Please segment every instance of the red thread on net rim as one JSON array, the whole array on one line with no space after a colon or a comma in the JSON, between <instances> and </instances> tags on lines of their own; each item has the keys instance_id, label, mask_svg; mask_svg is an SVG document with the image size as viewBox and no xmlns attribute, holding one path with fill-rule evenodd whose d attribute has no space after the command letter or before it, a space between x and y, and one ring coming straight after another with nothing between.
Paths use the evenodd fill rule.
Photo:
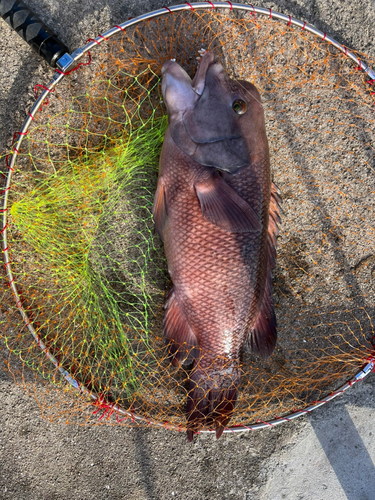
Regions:
<instances>
[{"instance_id":1,"label":"red thread on net rim","mask_svg":"<svg viewBox=\"0 0 375 500\"><path fill-rule=\"evenodd\" d=\"M127 414L125 417L121 418L119 418L119 414L117 412L116 415L116 419L117 423L123 422L122 421L127 419L128 418Z\"/></svg>"},{"instance_id":2,"label":"red thread on net rim","mask_svg":"<svg viewBox=\"0 0 375 500\"><path fill-rule=\"evenodd\" d=\"M14 172L14 170L11 166L10 168L9 162L9 158L10 154L8 154L5 156L6 164L6 165L8 169L9 170L13 172ZM4 177L5 179L5 176Z\"/></svg>"},{"instance_id":3,"label":"red thread on net rim","mask_svg":"<svg viewBox=\"0 0 375 500\"><path fill-rule=\"evenodd\" d=\"M226 2L230 5L230 10L232 11L233 10L233 6L231 2L230 1Z\"/></svg>"},{"instance_id":4,"label":"red thread on net rim","mask_svg":"<svg viewBox=\"0 0 375 500\"><path fill-rule=\"evenodd\" d=\"M273 18L272 17L272 10L273 9L269 8L270 14L269 15L269 19Z\"/></svg>"},{"instance_id":5,"label":"red thread on net rim","mask_svg":"<svg viewBox=\"0 0 375 500\"><path fill-rule=\"evenodd\" d=\"M277 416L276 415L275 420L282 420L288 422L292 421L291 420L291 418L285 417L281 417Z\"/></svg>"},{"instance_id":6,"label":"red thread on net rim","mask_svg":"<svg viewBox=\"0 0 375 500\"><path fill-rule=\"evenodd\" d=\"M255 422L258 424L258 423L262 423L270 427L274 427L274 424L272 424L269 422L267 422L259 419Z\"/></svg>"},{"instance_id":7,"label":"red thread on net rim","mask_svg":"<svg viewBox=\"0 0 375 500\"><path fill-rule=\"evenodd\" d=\"M323 40L325 40L326 36L327 36L325 32L324 35L322 39Z\"/></svg>"},{"instance_id":8,"label":"red thread on net rim","mask_svg":"<svg viewBox=\"0 0 375 500\"><path fill-rule=\"evenodd\" d=\"M257 22L256 13L254 6L252 4L248 4L253 8L253 12L249 13L254 16L255 22Z\"/></svg>"},{"instance_id":9,"label":"red thread on net rim","mask_svg":"<svg viewBox=\"0 0 375 500\"><path fill-rule=\"evenodd\" d=\"M209 0L207 0L205 1L211 5L214 10L215 8L215 7L213 3Z\"/></svg>"},{"instance_id":10,"label":"red thread on net rim","mask_svg":"<svg viewBox=\"0 0 375 500\"><path fill-rule=\"evenodd\" d=\"M86 44L90 42L94 42L98 45L100 45L101 42L100 42L95 39L90 38L86 40Z\"/></svg>"},{"instance_id":11,"label":"red thread on net rim","mask_svg":"<svg viewBox=\"0 0 375 500\"><path fill-rule=\"evenodd\" d=\"M91 53L89 51L87 52L89 59L87 62L83 63L79 63L77 66L70 70L66 72L60 71L62 70L56 69L56 70L59 74L68 75L77 70L81 67L84 66L89 65L92 61Z\"/></svg>"},{"instance_id":12,"label":"red thread on net rim","mask_svg":"<svg viewBox=\"0 0 375 500\"><path fill-rule=\"evenodd\" d=\"M15 132L13 136L12 143L13 150L19 154L18 148L14 147L14 144L17 139L17 135L21 136L25 136L30 132L28 131L26 132Z\"/></svg>"},{"instance_id":13,"label":"red thread on net rim","mask_svg":"<svg viewBox=\"0 0 375 500\"><path fill-rule=\"evenodd\" d=\"M292 23L292 19L290 15L288 16L289 18L288 26L290 26Z\"/></svg>"},{"instance_id":14,"label":"red thread on net rim","mask_svg":"<svg viewBox=\"0 0 375 500\"><path fill-rule=\"evenodd\" d=\"M304 31L306 26L306 22L304 22L304 24L302 28L303 32Z\"/></svg>"},{"instance_id":15,"label":"red thread on net rim","mask_svg":"<svg viewBox=\"0 0 375 500\"><path fill-rule=\"evenodd\" d=\"M355 69L359 71L363 68L361 66L361 63L362 65L361 60L359 60L359 66L356 68Z\"/></svg>"},{"instance_id":16,"label":"red thread on net rim","mask_svg":"<svg viewBox=\"0 0 375 500\"><path fill-rule=\"evenodd\" d=\"M50 89L43 85L39 84L36 84L34 88L35 99L37 100L38 99L37 88L40 87L49 92L52 93L56 90L54 89ZM42 103L42 105L47 106L49 103L49 99L47 98L46 97L45 102Z\"/></svg>"},{"instance_id":17,"label":"red thread on net rim","mask_svg":"<svg viewBox=\"0 0 375 500\"><path fill-rule=\"evenodd\" d=\"M186 2L184 3L190 7L193 12L194 10L194 9L190 3Z\"/></svg>"},{"instance_id":18,"label":"red thread on net rim","mask_svg":"<svg viewBox=\"0 0 375 500\"><path fill-rule=\"evenodd\" d=\"M373 79L369 79L371 80L366 81L367 84L372 85L375 83L375 80Z\"/></svg>"},{"instance_id":19,"label":"red thread on net rim","mask_svg":"<svg viewBox=\"0 0 375 500\"><path fill-rule=\"evenodd\" d=\"M36 119L34 117L30 112L29 110L28 113L30 117L32 120L33 121Z\"/></svg>"},{"instance_id":20,"label":"red thread on net rim","mask_svg":"<svg viewBox=\"0 0 375 500\"><path fill-rule=\"evenodd\" d=\"M165 6L162 7L165 9L170 13L172 13L171 9L169 7Z\"/></svg>"},{"instance_id":21,"label":"red thread on net rim","mask_svg":"<svg viewBox=\"0 0 375 500\"><path fill-rule=\"evenodd\" d=\"M115 25L114 27L119 29L125 33L126 30L120 26L119 25Z\"/></svg>"},{"instance_id":22,"label":"red thread on net rim","mask_svg":"<svg viewBox=\"0 0 375 500\"><path fill-rule=\"evenodd\" d=\"M103 419L103 418L108 412L107 419L109 419L111 415L115 412L114 403L108 403L104 398L102 394L99 394L97 399L94 403L93 402L94 406L98 406L97 410L92 413L96 415L99 411L104 410L103 414L99 417L99 420Z\"/></svg>"},{"instance_id":23,"label":"red thread on net rim","mask_svg":"<svg viewBox=\"0 0 375 500\"><path fill-rule=\"evenodd\" d=\"M17 135L24 136L28 134L30 132L28 131L26 132L15 132L13 136L12 142L12 146L13 146L16 139L17 139Z\"/></svg>"}]
</instances>

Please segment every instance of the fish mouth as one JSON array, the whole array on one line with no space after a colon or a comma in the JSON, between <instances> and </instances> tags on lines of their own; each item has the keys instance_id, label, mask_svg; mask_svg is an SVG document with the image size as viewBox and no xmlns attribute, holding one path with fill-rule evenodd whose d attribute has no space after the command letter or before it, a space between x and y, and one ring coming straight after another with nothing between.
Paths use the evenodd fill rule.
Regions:
<instances>
[{"instance_id":1,"label":"fish mouth","mask_svg":"<svg viewBox=\"0 0 375 500\"><path fill-rule=\"evenodd\" d=\"M206 76L210 67L216 64L215 57L212 52L201 52L201 56L198 68L193 80L190 77L186 72L174 59L170 60L163 64L161 71L162 79L162 93L167 109L169 115L182 114L188 110L193 108L201 96L204 90L206 82Z\"/></svg>"}]
</instances>

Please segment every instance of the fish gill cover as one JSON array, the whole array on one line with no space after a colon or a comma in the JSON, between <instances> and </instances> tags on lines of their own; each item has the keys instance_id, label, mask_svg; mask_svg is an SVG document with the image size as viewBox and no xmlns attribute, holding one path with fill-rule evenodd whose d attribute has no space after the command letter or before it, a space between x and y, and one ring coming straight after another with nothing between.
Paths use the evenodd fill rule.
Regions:
<instances>
[{"instance_id":1,"label":"fish gill cover","mask_svg":"<svg viewBox=\"0 0 375 500\"><path fill-rule=\"evenodd\" d=\"M163 306L170 286L162 244L155 230L151 214L157 179L158 159L167 123L160 90L160 66L173 57L193 76L195 72L197 51L202 47L213 51L232 77L253 82L260 92L264 109L273 178L281 192L283 203L276 267L273 273L273 297L279 327L276 350L267 362L245 351L241 363L242 381L231 425L244 425L281 416L325 396L357 372L373 350L375 255L374 98L365 77L343 53L306 31L248 13L215 12L183 12L144 22L116 35L93 52L93 62L63 79L50 103L37 114L22 144L9 193L7 234L13 276L24 309L35 332L58 364L80 384L96 394L102 410L110 408L100 401L107 401L147 420L184 428L189 374L185 367L173 368L168 360L162 337ZM68 384L62 374L41 349L21 317L3 270L0 306L1 366L37 398L44 416L54 421L89 423L133 423L115 415L99 420L86 393Z\"/></svg>"}]
</instances>

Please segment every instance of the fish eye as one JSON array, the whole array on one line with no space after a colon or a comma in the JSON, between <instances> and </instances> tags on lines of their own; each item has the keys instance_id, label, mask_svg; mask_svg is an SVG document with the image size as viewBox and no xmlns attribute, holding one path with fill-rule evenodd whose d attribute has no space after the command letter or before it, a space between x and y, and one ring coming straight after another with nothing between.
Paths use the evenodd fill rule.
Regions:
<instances>
[{"instance_id":1,"label":"fish eye","mask_svg":"<svg viewBox=\"0 0 375 500\"><path fill-rule=\"evenodd\" d=\"M237 99L233 102L232 107L232 108L237 114L241 115L245 113L247 109L247 107L246 102L241 99Z\"/></svg>"}]
</instances>

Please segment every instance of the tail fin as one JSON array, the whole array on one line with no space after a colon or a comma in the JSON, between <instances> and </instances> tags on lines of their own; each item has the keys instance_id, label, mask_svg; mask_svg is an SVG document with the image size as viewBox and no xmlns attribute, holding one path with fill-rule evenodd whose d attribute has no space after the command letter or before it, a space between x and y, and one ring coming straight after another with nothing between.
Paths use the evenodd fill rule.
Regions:
<instances>
[{"instance_id":1,"label":"tail fin","mask_svg":"<svg viewBox=\"0 0 375 500\"><path fill-rule=\"evenodd\" d=\"M195 368L191 376L189 388L188 401L186 409L187 417L187 437L189 442L193 441L193 434L204 427L215 427L217 440L222 434L231 417L236 403L237 395L237 391L240 381L240 376L238 368L234 366L220 370L201 369Z\"/></svg>"}]
</instances>

